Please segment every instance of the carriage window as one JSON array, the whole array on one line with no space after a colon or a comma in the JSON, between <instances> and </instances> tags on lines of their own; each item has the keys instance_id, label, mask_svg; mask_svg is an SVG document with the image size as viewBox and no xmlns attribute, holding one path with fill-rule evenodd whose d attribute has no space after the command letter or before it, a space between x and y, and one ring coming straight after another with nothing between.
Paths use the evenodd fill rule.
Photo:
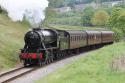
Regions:
<instances>
[{"instance_id":1,"label":"carriage window","mask_svg":"<svg viewBox=\"0 0 125 83\"><path fill-rule=\"evenodd\" d=\"M70 37L71 42L72 41L72 37Z\"/></svg>"},{"instance_id":2,"label":"carriage window","mask_svg":"<svg viewBox=\"0 0 125 83\"><path fill-rule=\"evenodd\" d=\"M79 37L76 36L76 42L78 39L77 38Z\"/></svg>"},{"instance_id":3,"label":"carriage window","mask_svg":"<svg viewBox=\"0 0 125 83\"><path fill-rule=\"evenodd\" d=\"M76 35L75 37L75 42L76 40Z\"/></svg>"},{"instance_id":4,"label":"carriage window","mask_svg":"<svg viewBox=\"0 0 125 83\"><path fill-rule=\"evenodd\" d=\"M77 42L77 38L78 38L76 35L76 40Z\"/></svg>"},{"instance_id":5,"label":"carriage window","mask_svg":"<svg viewBox=\"0 0 125 83\"><path fill-rule=\"evenodd\" d=\"M73 41L75 41L75 37L73 35Z\"/></svg>"},{"instance_id":6,"label":"carriage window","mask_svg":"<svg viewBox=\"0 0 125 83\"><path fill-rule=\"evenodd\" d=\"M90 34L90 39L91 41L92 37Z\"/></svg>"},{"instance_id":7,"label":"carriage window","mask_svg":"<svg viewBox=\"0 0 125 83\"><path fill-rule=\"evenodd\" d=\"M83 35L81 35L81 40L83 40Z\"/></svg>"},{"instance_id":8,"label":"carriage window","mask_svg":"<svg viewBox=\"0 0 125 83\"><path fill-rule=\"evenodd\" d=\"M91 41L93 39L93 35L92 34Z\"/></svg>"}]
</instances>

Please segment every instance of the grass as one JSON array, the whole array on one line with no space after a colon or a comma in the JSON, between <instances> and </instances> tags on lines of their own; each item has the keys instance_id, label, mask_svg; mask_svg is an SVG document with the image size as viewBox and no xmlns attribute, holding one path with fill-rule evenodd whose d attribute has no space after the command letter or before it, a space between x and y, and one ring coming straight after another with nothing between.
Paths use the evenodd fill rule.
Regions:
<instances>
[{"instance_id":1,"label":"grass","mask_svg":"<svg viewBox=\"0 0 125 83\"><path fill-rule=\"evenodd\" d=\"M71 64L70 65L66 65L65 67L54 72L41 79L35 82L38 83L125 83L125 66L120 66L118 65L122 65L116 61L120 61L121 63L122 56L125 55L125 42L119 42L121 43L116 43L112 45L105 47L102 48L96 51L91 52L87 54L87 56L79 58L79 59L75 61ZM118 58L121 57L120 59ZM124 59L125 61L125 58Z\"/></svg>"},{"instance_id":2,"label":"grass","mask_svg":"<svg viewBox=\"0 0 125 83\"><path fill-rule=\"evenodd\" d=\"M74 26L62 25L50 25L51 27L50 28L64 30L108 30L105 28L94 27L90 27L80 26Z\"/></svg>"},{"instance_id":3,"label":"grass","mask_svg":"<svg viewBox=\"0 0 125 83\"><path fill-rule=\"evenodd\" d=\"M21 22L12 22L6 15L0 14L0 71L5 70L6 70L15 66L19 59L18 57L19 49L23 47L24 43L23 42L24 34L28 29L29 25L24 22L20 23Z\"/></svg>"}]
</instances>

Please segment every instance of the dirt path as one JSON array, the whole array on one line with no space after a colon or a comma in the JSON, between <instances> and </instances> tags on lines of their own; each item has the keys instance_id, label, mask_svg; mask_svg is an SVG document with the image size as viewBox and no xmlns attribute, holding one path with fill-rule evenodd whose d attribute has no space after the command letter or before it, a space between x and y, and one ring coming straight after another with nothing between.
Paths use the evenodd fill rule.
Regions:
<instances>
[{"instance_id":1,"label":"dirt path","mask_svg":"<svg viewBox=\"0 0 125 83\"><path fill-rule=\"evenodd\" d=\"M39 79L47 75L52 72L56 71L58 69L63 67L68 64L69 64L73 61L81 57L82 56L84 56L88 53L84 53L80 54L76 56L70 57L59 61L55 63L49 64L49 65L44 67L32 72L32 73L26 75L15 80L9 83L33 83L34 81Z\"/></svg>"}]
</instances>

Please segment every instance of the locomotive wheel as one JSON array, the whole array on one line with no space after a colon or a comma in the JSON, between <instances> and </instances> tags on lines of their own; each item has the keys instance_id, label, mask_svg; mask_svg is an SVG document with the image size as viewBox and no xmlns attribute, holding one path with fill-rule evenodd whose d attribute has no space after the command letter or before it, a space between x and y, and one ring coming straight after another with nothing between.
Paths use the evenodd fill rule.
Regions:
<instances>
[{"instance_id":1,"label":"locomotive wheel","mask_svg":"<svg viewBox=\"0 0 125 83\"><path fill-rule=\"evenodd\" d=\"M62 52L62 58L66 57L64 56L64 52Z\"/></svg>"},{"instance_id":2,"label":"locomotive wheel","mask_svg":"<svg viewBox=\"0 0 125 83\"><path fill-rule=\"evenodd\" d=\"M52 63L54 60L54 56L52 55L50 59L50 63Z\"/></svg>"},{"instance_id":3,"label":"locomotive wheel","mask_svg":"<svg viewBox=\"0 0 125 83\"><path fill-rule=\"evenodd\" d=\"M49 61L49 63L52 63L52 58L50 58Z\"/></svg>"},{"instance_id":4,"label":"locomotive wheel","mask_svg":"<svg viewBox=\"0 0 125 83\"><path fill-rule=\"evenodd\" d=\"M46 61L46 64L48 64L48 58Z\"/></svg>"},{"instance_id":5,"label":"locomotive wheel","mask_svg":"<svg viewBox=\"0 0 125 83\"><path fill-rule=\"evenodd\" d=\"M24 64L23 62L24 67L28 67L28 63L27 60L24 60Z\"/></svg>"},{"instance_id":6,"label":"locomotive wheel","mask_svg":"<svg viewBox=\"0 0 125 83\"><path fill-rule=\"evenodd\" d=\"M39 63L39 66L42 66L43 65L41 60L39 59L38 63L39 61L38 65Z\"/></svg>"},{"instance_id":7,"label":"locomotive wheel","mask_svg":"<svg viewBox=\"0 0 125 83\"><path fill-rule=\"evenodd\" d=\"M62 55L61 56L61 51L59 54L59 59L61 59Z\"/></svg>"},{"instance_id":8,"label":"locomotive wheel","mask_svg":"<svg viewBox=\"0 0 125 83\"><path fill-rule=\"evenodd\" d=\"M63 53L63 59L65 56L65 50Z\"/></svg>"},{"instance_id":9,"label":"locomotive wheel","mask_svg":"<svg viewBox=\"0 0 125 83\"><path fill-rule=\"evenodd\" d=\"M26 66L27 68L27 64L25 60L23 64L25 68Z\"/></svg>"},{"instance_id":10,"label":"locomotive wheel","mask_svg":"<svg viewBox=\"0 0 125 83\"><path fill-rule=\"evenodd\" d=\"M50 62L49 63L50 59L48 59L48 60L48 65Z\"/></svg>"},{"instance_id":11,"label":"locomotive wheel","mask_svg":"<svg viewBox=\"0 0 125 83\"><path fill-rule=\"evenodd\" d=\"M47 63L44 61L42 61L42 65L45 65Z\"/></svg>"},{"instance_id":12,"label":"locomotive wheel","mask_svg":"<svg viewBox=\"0 0 125 83\"><path fill-rule=\"evenodd\" d=\"M57 51L56 58L57 61L59 59L59 55Z\"/></svg>"},{"instance_id":13,"label":"locomotive wheel","mask_svg":"<svg viewBox=\"0 0 125 83\"><path fill-rule=\"evenodd\" d=\"M51 61L52 58L50 58L49 61L49 63L53 63Z\"/></svg>"},{"instance_id":14,"label":"locomotive wheel","mask_svg":"<svg viewBox=\"0 0 125 83\"><path fill-rule=\"evenodd\" d=\"M52 58L51 61L52 63L54 60L54 58Z\"/></svg>"},{"instance_id":15,"label":"locomotive wheel","mask_svg":"<svg viewBox=\"0 0 125 83\"><path fill-rule=\"evenodd\" d=\"M49 58L47 61L47 64L49 64Z\"/></svg>"}]
</instances>

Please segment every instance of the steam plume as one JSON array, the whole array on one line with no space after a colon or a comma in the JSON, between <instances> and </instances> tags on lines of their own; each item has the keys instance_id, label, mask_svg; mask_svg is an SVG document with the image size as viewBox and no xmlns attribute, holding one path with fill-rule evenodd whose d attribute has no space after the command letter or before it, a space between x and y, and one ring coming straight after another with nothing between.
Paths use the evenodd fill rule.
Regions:
<instances>
[{"instance_id":1,"label":"steam plume","mask_svg":"<svg viewBox=\"0 0 125 83\"><path fill-rule=\"evenodd\" d=\"M48 1L46 0L0 0L0 6L5 9L8 13L8 16L14 21L22 21L24 17L25 16L32 25L37 24L39 24L43 19L44 21L45 16L44 12L46 8L47 6L48 8Z\"/></svg>"}]
</instances>

